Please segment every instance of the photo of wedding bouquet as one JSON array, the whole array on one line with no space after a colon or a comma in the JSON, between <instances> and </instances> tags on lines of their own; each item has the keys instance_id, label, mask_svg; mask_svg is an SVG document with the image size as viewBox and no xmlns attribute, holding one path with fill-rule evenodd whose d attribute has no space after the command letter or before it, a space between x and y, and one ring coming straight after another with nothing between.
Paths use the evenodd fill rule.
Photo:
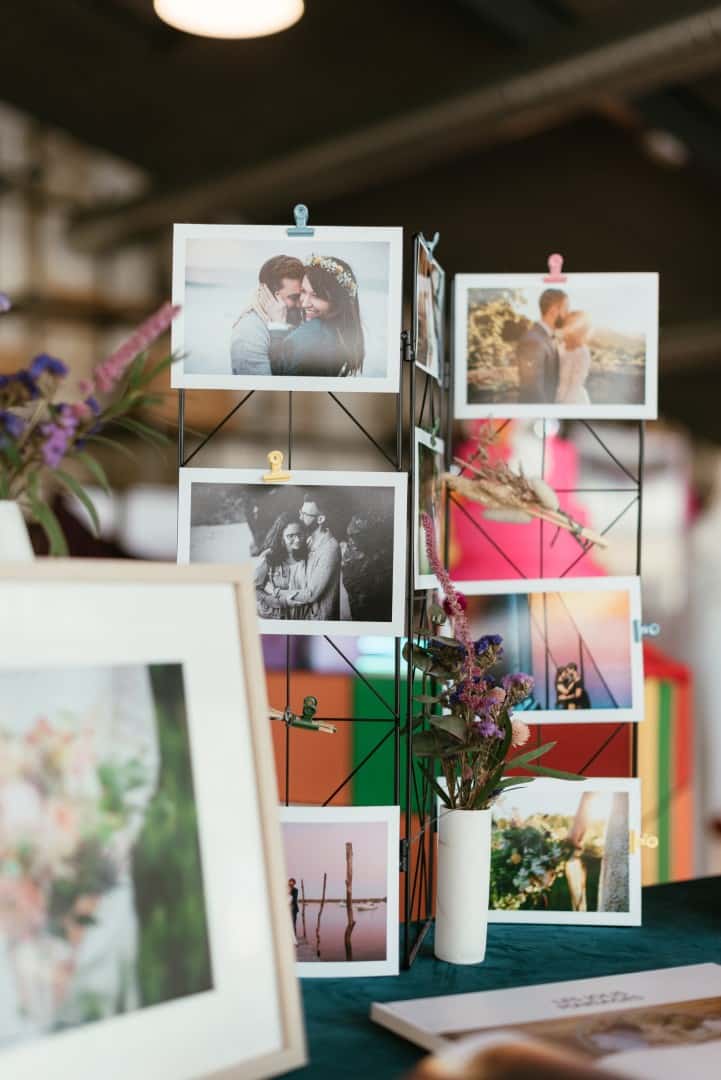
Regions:
<instances>
[{"instance_id":1,"label":"photo of wedding bouquet","mask_svg":"<svg viewBox=\"0 0 721 1080\"><path fill-rule=\"evenodd\" d=\"M0 672L3 705L0 709L0 1048L210 987L210 964L186 733L182 727L182 669L177 665ZM193 957L195 971L183 970L185 960ZM184 959L173 958L183 940Z\"/></svg>"}]
</instances>

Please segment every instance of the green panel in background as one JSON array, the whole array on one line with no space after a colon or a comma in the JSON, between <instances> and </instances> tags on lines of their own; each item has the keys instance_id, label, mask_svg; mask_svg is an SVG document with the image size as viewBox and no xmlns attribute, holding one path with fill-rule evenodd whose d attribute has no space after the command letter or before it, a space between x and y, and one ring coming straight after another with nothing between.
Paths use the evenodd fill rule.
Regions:
<instances>
[{"instance_id":1,"label":"green panel in background","mask_svg":"<svg viewBox=\"0 0 721 1080\"><path fill-rule=\"evenodd\" d=\"M671 875L671 819L672 780L671 763L672 728L672 684L666 680L661 680L659 688L658 754L658 883L669 882Z\"/></svg>"},{"instance_id":2,"label":"green panel in background","mask_svg":"<svg viewBox=\"0 0 721 1080\"><path fill-rule=\"evenodd\" d=\"M392 803L394 799L394 739L391 733L385 742L359 770L353 781L353 805L380 805ZM369 687L362 679L354 678L353 683L353 716L357 718L388 718L388 723L365 723L361 721L353 723L353 734L352 767L355 768L394 726L390 715ZM368 675L366 681L393 707L394 701L394 679L388 676ZM403 793L406 762L405 735L401 735L400 757L401 779L401 808L406 809ZM401 709L405 707L406 683L404 679L401 684ZM414 765L417 785L420 791L421 774ZM420 693L420 679L416 683L416 692Z\"/></svg>"}]
</instances>

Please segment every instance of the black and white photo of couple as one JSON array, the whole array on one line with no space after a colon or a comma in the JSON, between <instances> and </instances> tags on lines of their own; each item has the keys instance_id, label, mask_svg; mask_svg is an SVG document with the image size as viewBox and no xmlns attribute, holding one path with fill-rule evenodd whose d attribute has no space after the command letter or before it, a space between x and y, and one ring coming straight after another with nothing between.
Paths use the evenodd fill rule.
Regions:
<instances>
[{"instance_id":1,"label":"black and white photo of couple","mask_svg":"<svg viewBox=\"0 0 721 1080\"><path fill-rule=\"evenodd\" d=\"M488 416L487 406L502 406L502 416L628 418L650 418L656 415L658 322L658 275L644 274L577 274L557 284L527 275L459 275L456 279L456 415L460 417Z\"/></svg>"},{"instance_id":2,"label":"black and white photo of couple","mask_svg":"<svg viewBox=\"0 0 721 1080\"><path fill-rule=\"evenodd\" d=\"M372 632L372 628L389 627L395 616L399 568L393 568L397 533L403 509L397 482L388 482L383 474L370 474L378 484L339 484L337 479L324 483L303 482L303 474L295 473L291 484L273 485L233 481L227 476L240 470L184 470L196 477L189 484L181 482L181 506L179 536L179 560L194 562L236 563L249 560L253 563L257 613L266 633L324 633L336 626L344 633ZM203 482L208 473L217 475L219 482Z\"/></svg>"},{"instance_id":3,"label":"black and white photo of couple","mask_svg":"<svg viewBox=\"0 0 721 1080\"><path fill-rule=\"evenodd\" d=\"M388 228L317 228L312 237L289 236L287 228L276 226L210 225L176 225L174 230L173 297L181 309L172 329L172 347L176 358L172 372L173 386L195 388L285 390L341 390L345 392L396 392L400 366L398 346L401 320L401 230Z\"/></svg>"},{"instance_id":4,"label":"black and white photo of couple","mask_svg":"<svg viewBox=\"0 0 721 1080\"><path fill-rule=\"evenodd\" d=\"M266 260L260 268L257 289L233 326L230 345L232 372L237 375L349 377L362 375L365 350L358 294L358 285L352 267L340 257L311 255L305 263L293 256L281 254Z\"/></svg>"}]
</instances>

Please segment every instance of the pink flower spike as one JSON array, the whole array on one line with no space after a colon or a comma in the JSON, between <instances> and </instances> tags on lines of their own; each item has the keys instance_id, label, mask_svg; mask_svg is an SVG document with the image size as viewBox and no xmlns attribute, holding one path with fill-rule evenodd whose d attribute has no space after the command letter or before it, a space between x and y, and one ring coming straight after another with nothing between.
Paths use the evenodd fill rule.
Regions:
<instances>
[{"instance_id":1,"label":"pink flower spike","mask_svg":"<svg viewBox=\"0 0 721 1080\"><path fill-rule=\"evenodd\" d=\"M180 310L180 306L166 303L148 319L140 325L130 337L114 352L97 366L94 373L97 384L101 391L106 392L111 389L137 355L147 348L164 333Z\"/></svg>"},{"instance_id":2,"label":"pink flower spike","mask_svg":"<svg viewBox=\"0 0 721 1080\"><path fill-rule=\"evenodd\" d=\"M78 388L80 393L85 397L89 396L93 391L95 387L93 381L86 379L82 379L78 381Z\"/></svg>"}]
</instances>

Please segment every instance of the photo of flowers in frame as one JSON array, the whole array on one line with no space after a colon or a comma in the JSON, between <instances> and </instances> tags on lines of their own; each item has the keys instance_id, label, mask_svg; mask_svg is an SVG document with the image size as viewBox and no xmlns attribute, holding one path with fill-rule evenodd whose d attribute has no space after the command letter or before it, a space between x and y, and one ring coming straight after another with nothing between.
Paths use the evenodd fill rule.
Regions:
<instances>
[{"instance_id":1,"label":"photo of flowers in frame","mask_svg":"<svg viewBox=\"0 0 721 1080\"><path fill-rule=\"evenodd\" d=\"M414 255L415 268L414 281L414 339L415 361L419 368L438 380L442 369L444 353L445 287L445 273L422 236L416 236Z\"/></svg>"},{"instance_id":2,"label":"photo of flowers in frame","mask_svg":"<svg viewBox=\"0 0 721 1080\"><path fill-rule=\"evenodd\" d=\"M262 470L185 468L180 470L178 544L178 562L234 563L251 561L255 577L256 607L262 634L396 635L402 633L405 561L407 475L393 472L335 472L294 470L290 481L282 484L264 483Z\"/></svg>"},{"instance_id":3,"label":"photo of flowers in frame","mask_svg":"<svg viewBox=\"0 0 721 1080\"><path fill-rule=\"evenodd\" d=\"M641 819L640 780L623 778L592 778L572 783L541 777L499 796L492 806L491 871L489 921L607 925L641 925L641 896L640 841Z\"/></svg>"},{"instance_id":4,"label":"photo of flowers in frame","mask_svg":"<svg viewBox=\"0 0 721 1080\"><path fill-rule=\"evenodd\" d=\"M454 415L458 418L491 418L544 417L602 419L655 419L657 415L658 350L658 275L654 273L569 274L561 283L545 282L542 275L514 274L462 274L454 278Z\"/></svg>"},{"instance_id":5,"label":"photo of flowers in frame","mask_svg":"<svg viewBox=\"0 0 721 1080\"><path fill-rule=\"evenodd\" d=\"M397 392L399 384L402 293L402 229L315 227L314 236L289 236L285 226L177 224L174 228L173 257L173 301L182 308L172 327L172 349L177 358L171 372L172 387L259 390L313 390L351 392Z\"/></svg>"},{"instance_id":6,"label":"photo of flowers in frame","mask_svg":"<svg viewBox=\"0 0 721 1080\"><path fill-rule=\"evenodd\" d=\"M400 813L399 806L334 807L290 806L279 809L287 872L288 903L298 971L300 977L357 977L399 974L399 883L397 854L399 842Z\"/></svg>"},{"instance_id":7,"label":"photo of flowers in frame","mask_svg":"<svg viewBox=\"0 0 721 1080\"><path fill-rule=\"evenodd\" d=\"M253 621L253 586L248 571L155 564L48 560L0 567L0 597L5 617L0 628L0 838L0 1066L7 1077L100 1076L122 1040L124 1067L134 1074L202 1078L232 1068L232 1075L251 1080L284 1071L304 1062L303 1027L286 918L280 834L276 818L271 746L259 640ZM242 836L235 829L236 814L244 815ZM190 1037L177 1041L179 1022ZM208 624L221 636L209 643Z\"/></svg>"},{"instance_id":8,"label":"photo of flowers in frame","mask_svg":"<svg viewBox=\"0 0 721 1080\"><path fill-rule=\"evenodd\" d=\"M457 585L467 599L467 614L474 639L495 632L503 637L503 652L497 672L499 678L508 671L526 671L534 677L534 692L521 706L526 723L553 723L640 722L644 716L640 580L635 577L568 578L526 579L462 582Z\"/></svg>"}]
</instances>

